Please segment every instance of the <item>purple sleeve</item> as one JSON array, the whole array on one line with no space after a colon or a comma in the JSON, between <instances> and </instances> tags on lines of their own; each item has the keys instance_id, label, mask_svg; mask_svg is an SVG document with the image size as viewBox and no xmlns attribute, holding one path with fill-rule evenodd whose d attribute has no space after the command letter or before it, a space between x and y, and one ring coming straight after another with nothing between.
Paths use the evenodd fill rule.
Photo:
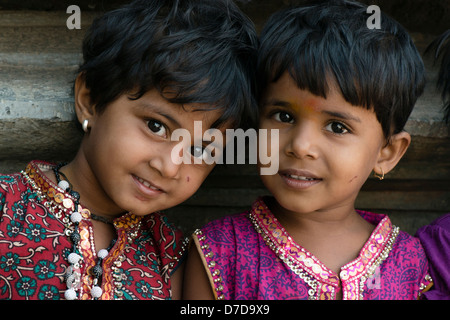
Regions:
<instances>
[{"instance_id":1,"label":"purple sleeve","mask_svg":"<svg viewBox=\"0 0 450 320\"><path fill-rule=\"evenodd\" d=\"M428 258L429 262L430 273L433 279L434 285L431 289L423 294L423 298L430 300L450 300L450 212L435 221L429 225L422 227L418 230L416 235L420 240Z\"/></svg>"}]
</instances>

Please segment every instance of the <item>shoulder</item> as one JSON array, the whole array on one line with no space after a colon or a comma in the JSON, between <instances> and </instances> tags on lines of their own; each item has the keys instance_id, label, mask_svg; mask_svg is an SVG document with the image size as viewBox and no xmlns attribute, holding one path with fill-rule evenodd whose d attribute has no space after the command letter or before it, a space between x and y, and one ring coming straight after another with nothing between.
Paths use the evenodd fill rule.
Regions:
<instances>
[{"instance_id":1,"label":"shoulder","mask_svg":"<svg viewBox=\"0 0 450 320\"><path fill-rule=\"evenodd\" d=\"M233 299L235 295L235 285L237 277L245 277L246 270L238 268L241 257L250 256L249 254L253 247L257 234L252 226L248 217L249 211L235 214L211 221L201 228L196 230L193 235L193 242L200 257L200 261L206 271L212 291L216 299ZM241 270L240 274L236 276L235 270ZM258 263L253 261L255 266Z\"/></svg>"},{"instance_id":2,"label":"shoulder","mask_svg":"<svg viewBox=\"0 0 450 320\"><path fill-rule=\"evenodd\" d=\"M0 173L0 182L8 184L13 183L18 180L21 176L21 174L20 173L16 173L6 174Z\"/></svg>"},{"instance_id":3,"label":"shoulder","mask_svg":"<svg viewBox=\"0 0 450 320\"><path fill-rule=\"evenodd\" d=\"M42 184L45 182L42 177L43 175L40 166L49 167L53 164L43 161L34 160L29 163L23 171L15 173L5 174L0 174L0 194L9 194L13 196L16 196L22 192L27 192L36 182L32 179L37 179L42 180Z\"/></svg>"},{"instance_id":4,"label":"shoulder","mask_svg":"<svg viewBox=\"0 0 450 320\"><path fill-rule=\"evenodd\" d=\"M231 246L248 247L250 242L259 241L259 234L256 230L251 218L252 214L260 212L270 213L270 211L266 205L264 200L261 196L253 202L252 206L248 210L211 221L201 228L196 231L194 235L198 238L203 241L209 242L208 246ZM237 241L242 239L242 241Z\"/></svg>"},{"instance_id":5,"label":"shoulder","mask_svg":"<svg viewBox=\"0 0 450 320\"><path fill-rule=\"evenodd\" d=\"M207 223L203 228L215 228L223 226L235 226L237 227L242 224L246 224L248 220L249 209L245 211L225 216L221 218L213 220Z\"/></svg>"},{"instance_id":6,"label":"shoulder","mask_svg":"<svg viewBox=\"0 0 450 320\"><path fill-rule=\"evenodd\" d=\"M431 242L432 243L439 241L440 242L444 241L445 242L450 243L450 213L447 213L431 223L422 227L417 230L416 236L421 240L424 245L426 245Z\"/></svg>"},{"instance_id":7,"label":"shoulder","mask_svg":"<svg viewBox=\"0 0 450 320\"><path fill-rule=\"evenodd\" d=\"M21 184L22 180L22 176L20 173L6 174L1 174L0 172L0 193L5 193L12 192L15 185L17 187Z\"/></svg>"},{"instance_id":8,"label":"shoulder","mask_svg":"<svg viewBox=\"0 0 450 320\"><path fill-rule=\"evenodd\" d=\"M253 230L249 221L248 216L249 210L244 212L235 214L211 221L201 228L196 231L195 235L199 236L202 235L209 242L220 244L231 244L235 243L236 237L243 234L247 234Z\"/></svg>"},{"instance_id":9,"label":"shoulder","mask_svg":"<svg viewBox=\"0 0 450 320\"><path fill-rule=\"evenodd\" d=\"M166 216L159 212L155 212L142 218L142 228L144 235L150 238L152 243L160 257L162 265L167 265L171 269L170 273L174 272L179 264L183 261L185 255L187 240L183 235L182 231L169 222Z\"/></svg>"},{"instance_id":10,"label":"shoulder","mask_svg":"<svg viewBox=\"0 0 450 320\"><path fill-rule=\"evenodd\" d=\"M439 218L432 223L428 225L422 227L417 231L416 235L420 240L429 258L440 257L447 257L446 259L450 262L450 213L448 213Z\"/></svg>"},{"instance_id":11,"label":"shoulder","mask_svg":"<svg viewBox=\"0 0 450 320\"><path fill-rule=\"evenodd\" d=\"M369 222L377 226L376 227L372 235L377 243L382 244L383 250L389 252L388 256L386 256L387 260L384 264L386 266L390 266L397 271L406 270L406 271L418 274L418 277L424 276L428 269L428 262L423 248L418 238L412 236L393 225L388 215L372 213L371 212L359 211L360 214ZM410 270L416 270L413 272Z\"/></svg>"},{"instance_id":12,"label":"shoulder","mask_svg":"<svg viewBox=\"0 0 450 320\"><path fill-rule=\"evenodd\" d=\"M393 244L391 252L393 256L399 264L404 265L413 265L420 266L423 271L428 268L427 263L427 258L425 252L421 243L419 239L410 235L406 232L400 230Z\"/></svg>"},{"instance_id":13,"label":"shoulder","mask_svg":"<svg viewBox=\"0 0 450 320\"><path fill-rule=\"evenodd\" d=\"M398 255L399 257L403 255L410 255L420 259L425 258L424 251L422 246L418 238L412 236L393 225L388 215L358 210L359 214L367 221L376 226L372 236L375 237L377 242L384 243L384 246L388 246L391 247L391 253Z\"/></svg>"},{"instance_id":14,"label":"shoulder","mask_svg":"<svg viewBox=\"0 0 450 320\"><path fill-rule=\"evenodd\" d=\"M196 230L193 235L193 239L196 244L199 253L208 259L214 256L216 261L232 264L237 255L247 251L248 246L256 241L258 235L252 226L248 216L248 211L235 214L211 221L201 228Z\"/></svg>"},{"instance_id":15,"label":"shoulder","mask_svg":"<svg viewBox=\"0 0 450 320\"><path fill-rule=\"evenodd\" d=\"M146 229L150 231L158 238L163 241L162 236L167 235L172 235L176 236L181 234L181 232L175 225L171 223L165 215L159 212L154 212L150 214L143 217L142 222Z\"/></svg>"},{"instance_id":16,"label":"shoulder","mask_svg":"<svg viewBox=\"0 0 450 320\"><path fill-rule=\"evenodd\" d=\"M404 231L400 230L397 237L396 242L396 246L395 247L397 250L414 252L417 254L424 255L424 251L421 243L419 239L418 238L411 235Z\"/></svg>"},{"instance_id":17,"label":"shoulder","mask_svg":"<svg viewBox=\"0 0 450 320\"><path fill-rule=\"evenodd\" d=\"M416 299L424 290L428 289L431 284L428 261L424 250L418 238L412 236L393 225L387 215L381 215L377 218L374 213L371 217L376 220L381 218L373 234L376 242L382 244L380 259L380 264L383 281L386 285L386 293L393 294L390 298L401 299Z\"/></svg>"},{"instance_id":18,"label":"shoulder","mask_svg":"<svg viewBox=\"0 0 450 320\"><path fill-rule=\"evenodd\" d=\"M433 280L430 268L429 260L423 247L419 239L405 232L400 231L393 246L391 256L393 260L387 259L395 264L397 271L392 270L392 275L397 274L402 281L404 281L404 286L412 286L413 284L417 287L410 288L410 292L417 292L414 298L418 298L422 294L430 289L433 285Z\"/></svg>"},{"instance_id":19,"label":"shoulder","mask_svg":"<svg viewBox=\"0 0 450 320\"><path fill-rule=\"evenodd\" d=\"M386 264L392 267L391 274L394 275L400 276L401 279L410 279L408 281L420 283L420 287L425 287L429 285L430 281L429 268L429 263L425 251L418 238L414 237L403 231L399 231L398 235L394 242Z\"/></svg>"},{"instance_id":20,"label":"shoulder","mask_svg":"<svg viewBox=\"0 0 450 320\"><path fill-rule=\"evenodd\" d=\"M428 225L422 227L418 230L416 235L420 240L423 247L426 253L430 267L430 273L434 282L434 288L425 294L427 299L449 299L450 295L450 277L445 276L449 274L448 269L450 262L450 213L448 213Z\"/></svg>"},{"instance_id":21,"label":"shoulder","mask_svg":"<svg viewBox=\"0 0 450 320\"><path fill-rule=\"evenodd\" d=\"M208 265L213 261L223 267L221 268L229 267L235 264L239 256L246 256L251 252L260 241L259 236L252 224L249 218L249 210L241 213L235 214L211 221L203 227L195 231L192 237L198 251Z\"/></svg>"},{"instance_id":22,"label":"shoulder","mask_svg":"<svg viewBox=\"0 0 450 320\"><path fill-rule=\"evenodd\" d=\"M0 216L4 211L4 206L14 206L18 202L23 202L24 199L32 198L31 193L33 193L30 188L23 176L19 173L14 173L12 174L0 174Z\"/></svg>"}]
</instances>

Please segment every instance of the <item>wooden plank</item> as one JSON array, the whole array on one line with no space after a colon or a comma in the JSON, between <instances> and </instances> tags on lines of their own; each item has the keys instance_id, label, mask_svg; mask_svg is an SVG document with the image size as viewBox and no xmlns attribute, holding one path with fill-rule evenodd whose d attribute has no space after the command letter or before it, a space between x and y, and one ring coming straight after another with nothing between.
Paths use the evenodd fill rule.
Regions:
<instances>
[{"instance_id":1,"label":"wooden plank","mask_svg":"<svg viewBox=\"0 0 450 320\"><path fill-rule=\"evenodd\" d=\"M394 209L397 210L421 210L442 211L449 210L450 206L450 190L442 190L438 191L434 190L408 191L403 191L389 190L387 191L361 191L358 196L355 205L358 208ZM269 194L266 189L254 188L201 188L196 194L184 203L185 205L196 206L215 206L219 207L236 206L244 206L249 205L259 196Z\"/></svg>"},{"instance_id":2,"label":"wooden plank","mask_svg":"<svg viewBox=\"0 0 450 320\"><path fill-rule=\"evenodd\" d=\"M359 194L355 204L356 208L371 208L387 210L411 210L434 211L450 211L450 190L444 191L430 191L425 190L421 191L413 191L409 192L397 191L389 191L367 192L363 191Z\"/></svg>"}]
</instances>

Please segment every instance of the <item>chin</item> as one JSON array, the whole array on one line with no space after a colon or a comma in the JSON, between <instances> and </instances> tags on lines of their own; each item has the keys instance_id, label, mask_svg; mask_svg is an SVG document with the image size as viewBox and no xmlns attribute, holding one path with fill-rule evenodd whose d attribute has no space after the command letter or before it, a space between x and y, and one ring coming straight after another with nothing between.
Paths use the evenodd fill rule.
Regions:
<instances>
[{"instance_id":1,"label":"chin","mask_svg":"<svg viewBox=\"0 0 450 320\"><path fill-rule=\"evenodd\" d=\"M131 212L136 215L139 216L143 216L151 214L158 211L160 211L166 209L160 206L149 206L139 207L133 206L130 211Z\"/></svg>"},{"instance_id":2,"label":"chin","mask_svg":"<svg viewBox=\"0 0 450 320\"><path fill-rule=\"evenodd\" d=\"M309 213L313 211L315 211L316 207L311 206L310 200L309 202L308 199L298 199L298 197L291 197L289 198L284 195L278 196L280 195L274 194L274 196L279 206L284 210L296 213Z\"/></svg>"},{"instance_id":3,"label":"chin","mask_svg":"<svg viewBox=\"0 0 450 320\"><path fill-rule=\"evenodd\" d=\"M143 216L148 215L156 211L162 210L160 206L151 205L148 202L146 206L144 203L141 203L141 200L135 199L131 203L129 202L124 203L121 207L123 208L123 212L129 212L137 216Z\"/></svg>"}]
</instances>

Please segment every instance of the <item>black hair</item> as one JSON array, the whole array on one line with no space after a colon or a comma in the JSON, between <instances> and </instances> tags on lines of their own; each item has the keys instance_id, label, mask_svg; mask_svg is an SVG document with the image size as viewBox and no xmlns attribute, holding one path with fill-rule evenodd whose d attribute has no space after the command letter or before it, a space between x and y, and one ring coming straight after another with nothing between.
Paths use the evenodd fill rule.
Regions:
<instances>
[{"instance_id":1,"label":"black hair","mask_svg":"<svg viewBox=\"0 0 450 320\"><path fill-rule=\"evenodd\" d=\"M427 48L425 52L427 53L435 48L435 55L434 57L436 61L438 60L442 54L442 58L439 70L438 77L436 85L437 89L442 91L441 95L444 105L444 119L448 125L450 121L450 29L441 35L434 40Z\"/></svg>"},{"instance_id":2,"label":"black hair","mask_svg":"<svg viewBox=\"0 0 450 320\"><path fill-rule=\"evenodd\" d=\"M368 6L355 2L340 0L336 1L319 1L311 2L301 7L290 7L273 14L263 28L260 39L260 51L258 61L258 73L262 88L271 82L276 82L284 72L288 71L300 89L309 91L315 95L326 98L330 86L335 85L340 91L344 99L352 105L373 109L382 127L385 138L388 142L391 135L402 131L416 101L423 92L425 83L424 65L421 57L406 30L398 23L386 15L381 13L381 29L368 29L367 21L371 14L366 12Z\"/></svg>"},{"instance_id":3,"label":"black hair","mask_svg":"<svg viewBox=\"0 0 450 320\"><path fill-rule=\"evenodd\" d=\"M247 122L251 125L257 120L257 112L255 76L258 39L253 22L230 0L137 0L121 8L109 12L94 20L83 41L83 62L78 71L83 78L90 93L91 100L98 112L102 112L107 106L121 95L126 94L132 99L138 99L150 90L157 89L164 98L170 102L184 105L190 103L206 104L205 110L221 108L222 115L213 127L229 121L232 125L237 126Z\"/></svg>"}]
</instances>

